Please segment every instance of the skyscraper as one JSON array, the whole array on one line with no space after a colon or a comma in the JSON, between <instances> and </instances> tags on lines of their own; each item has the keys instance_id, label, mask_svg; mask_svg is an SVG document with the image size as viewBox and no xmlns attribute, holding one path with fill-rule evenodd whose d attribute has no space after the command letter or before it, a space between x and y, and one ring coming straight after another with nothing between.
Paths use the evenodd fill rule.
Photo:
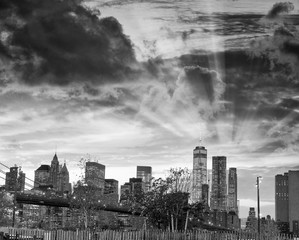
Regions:
<instances>
[{"instance_id":1,"label":"skyscraper","mask_svg":"<svg viewBox=\"0 0 299 240\"><path fill-rule=\"evenodd\" d=\"M105 181L105 165L95 162L86 162L85 175L85 180L87 184L97 188L102 190L100 191L103 193L104 193Z\"/></svg>"},{"instance_id":2,"label":"skyscraper","mask_svg":"<svg viewBox=\"0 0 299 240\"><path fill-rule=\"evenodd\" d=\"M52 184L54 190L58 190L58 182L59 178L58 180L59 171L60 171L58 158L56 154L56 152L51 162L50 173L50 184Z\"/></svg>"},{"instance_id":3,"label":"skyscraper","mask_svg":"<svg viewBox=\"0 0 299 240\"><path fill-rule=\"evenodd\" d=\"M298 212L299 206L299 171L289 171L288 173L284 173L284 175L275 175L275 209L276 221L278 222L279 228L285 230L288 226L291 233L298 235L299 233L299 210Z\"/></svg>"},{"instance_id":4,"label":"skyscraper","mask_svg":"<svg viewBox=\"0 0 299 240\"><path fill-rule=\"evenodd\" d=\"M5 183L5 187L6 191L24 191L25 185L25 173L24 173L21 171L18 172L18 167L16 166L12 167L11 167L9 172L6 173Z\"/></svg>"},{"instance_id":5,"label":"skyscraper","mask_svg":"<svg viewBox=\"0 0 299 240\"><path fill-rule=\"evenodd\" d=\"M65 162L59 173L58 178L58 191L62 192L63 193L70 193L71 191L71 183L69 181L69 172L66 166L66 164Z\"/></svg>"},{"instance_id":6,"label":"skyscraper","mask_svg":"<svg viewBox=\"0 0 299 240\"><path fill-rule=\"evenodd\" d=\"M118 181L114 179L105 179L105 185L104 194L117 194L118 196Z\"/></svg>"},{"instance_id":7,"label":"skyscraper","mask_svg":"<svg viewBox=\"0 0 299 240\"><path fill-rule=\"evenodd\" d=\"M289 171L288 173L288 177L289 189L288 187L289 195L289 220L290 230L293 234L298 235L299 233L299 171Z\"/></svg>"},{"instance_id":8,"label":"skyscraper","mask_svg":"<svg viewBox=\"0 0 299 240\"><path fill-rule=\"evenodd\" d=\"M224 156L213 156L212 159L212 183L211 200L210 205L211 203L211 209L214 210L226 211L227 209L227 193L226 172L226 157Z\"/></svg>"},{"instance_id":9,"label":"skyscraper","mask_svg":"<svg viewBox=\"0 0 299 240\"><path fill-rule=\"evenodd\" d=\"M238 210L237 193L237 169L235 168L229 168L228 185L228 211L230 211L235 212L238 216Z\"/></svg>"},{"instance_id":10,"label":"skyscraper","mask_svg":"<svg viewBox=\"0 0 299 240\"><path fill-rule=\"evenodd\" d=\"M50 182L50 171L51 167L48 165L42 165L36 170L35 171L34 184L34 188L37 188L41 186L49 186L53 187L52 183L51 185Z\"/></svg>"},{"instance_id":11,"label":"skyscraper","mask_svg":"<svg viewBox=\"0 0 299 240\"><path fill-rule=\"evenodd\" d=\"M250 207L249 212L249 216L247 217L246 226L246 230L254 232L258 231L257 230L257 221L255 209L254 207Z\"/></svg>"},{"instance_id":12,"label":"skyscraper","mask_svg":"<svg viewBox=\"0 0 299 240\"><path fill-rule=\"evenodd\" d=\"M144 192L146 192L150 190L151 186L152 171L152 167L148 166L137 166L137 175L136 173L137 178L141 178L143 183L143 187L142 187Z\"/></svg>"},{"instance_id":13,"label":"skyscraper","mask_svg":"<svg viewBox=\"0 0 299 240\"><path fill-rule=\"evenodd\" d=\"M282 223L282 222L287 223L288 223L289 219L289 205L288 186L289 188L288 179L288 173L284 173L284 175L280 174L275 176L275 217L276 221Z\"/></svg>"},{"instance_id":14,"label":"skyscraper","mask_svg":"<svg viewBox=\"0 0 299 240\"><path fill-rule=\"evenodd\" d=\"M103 201L108 203L111 204L117 205L119 201L118 186L118 181L114 179L105 179L105 185L104 192L104 196L103 196L100 198L104 200Z\"/></svg>"},{"instance_id":15,"label":"skyscraper","mask_svg":"<svg viewBox=\"0 0 299 240\"><path fill-rule=\"evenodd\" d=\"M203 199L202 186L207 183L207 150L202 146L197 146L193 151L193 162L192 183L191 202L195 202L200 201Z\"/></svg>"}]
</instances>

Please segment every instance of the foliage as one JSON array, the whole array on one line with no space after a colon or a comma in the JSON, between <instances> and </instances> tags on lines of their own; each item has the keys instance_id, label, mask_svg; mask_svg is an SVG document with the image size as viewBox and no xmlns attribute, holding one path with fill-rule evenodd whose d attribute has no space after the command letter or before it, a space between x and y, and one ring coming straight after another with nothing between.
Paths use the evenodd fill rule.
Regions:
<instances>
[{"instance_id":1,"label":"foliage","mask_svg":"<svg viewBox=\"0 0 299 240\"><path fill-rule=\"evenodd\" d=\"M195 203L191 205L188 202L191 178L188 169L170 169L169 175L165 179L159 178L154 180L152 184L151 190L145 193L143 192L139 192L127 193L125 204L126 206L130 206L133 211L141 212L141 215L147 217L147 221L153 226L158 228L174 230L180 230L185 228L186 219L191 210L192 216L199 216L203 209L203 203Z\"/></svg>"},{"instance_id":2,"label":"foliage","mask_svg":"<svg viewBox=\"0 0 299 240\"><path fill-rule=\"evenodd\" d=\"M98 190L98 189L93 186L88 185L83 182L79 180L75 185L74 188L74 192L70 197L71 207L73 214L79 216L79 227L85 229L92 227L94 227L96 224L97 215L97 211L95 211L96 206L99 204L100 200L99 194L97 194Z\"/></svg>"},{"instance_id":3,"label":"foliage","mask_svg":"<svg viewBox=\"0 0 299 240\"><path fill-rule=\"evenodd\" d=\"M1 191L0 194L0 226L11 226L12 222L13 201L13 196L5 191Z\"/></svg>"}]
</instances>

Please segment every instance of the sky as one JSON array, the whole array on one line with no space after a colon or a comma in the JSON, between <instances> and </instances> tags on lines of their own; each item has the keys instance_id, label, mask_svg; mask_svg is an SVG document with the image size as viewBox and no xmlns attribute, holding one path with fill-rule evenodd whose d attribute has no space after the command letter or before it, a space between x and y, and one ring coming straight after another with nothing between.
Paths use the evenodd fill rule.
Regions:
<instances>
[{"instance_id":1,"label":"sky","mask_svg":"<svg viewBox=\"0 0 299 240\"><path fill-rule=\"evenodd\" d=\"M299 149L299 91L298 66L299 49L298 30L298 9L296 4L286 3L273 6L274 2L262 3L261 8L253 8L244 1L224 1L223 5L215 3L197 6L197 1L120 1L98 2L90 1L79 4L75 1L44 1L28 0L20 2L16 0L0 0L0 154L1 164L21 166L27 177L34 179L34 171L42 164L50 164L56 151L61 164L66 161L72 183L76 181L82 173L79 162L82 157L106 165L106 178L115 178L121 184L136 176L136 165L152 166L154 177L164 177L170 168L192 168L193 150L198 145L204 145L208 151L208 168L211 169L212 156L227 156L227 166L238 168L238 196L241 208L241 217L247 217L249 208L256 205L256 176L262 176L261 191L261 211L263 216L269 214L274 218L274 176L290 170L299 169L298 155ZM243 12L238 14L238 5Z\"/></svg>"}]
</instances>

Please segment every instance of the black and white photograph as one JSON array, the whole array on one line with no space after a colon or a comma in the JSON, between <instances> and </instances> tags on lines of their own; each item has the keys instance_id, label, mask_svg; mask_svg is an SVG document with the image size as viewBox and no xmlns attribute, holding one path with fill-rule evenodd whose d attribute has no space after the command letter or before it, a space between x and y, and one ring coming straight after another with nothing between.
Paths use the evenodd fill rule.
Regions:
<instances>
[{"instance_id":1,"label":"black and white photograph","mask_svg":"<svg viewBox=\"0 0 299 240\"><path fill-rule=\"evenodd\" d=\"M0 0L0 240L16 239L23 240L223 240L292 240L299 239L299 0L24 0Z\"/></svg>"}]
</instances>

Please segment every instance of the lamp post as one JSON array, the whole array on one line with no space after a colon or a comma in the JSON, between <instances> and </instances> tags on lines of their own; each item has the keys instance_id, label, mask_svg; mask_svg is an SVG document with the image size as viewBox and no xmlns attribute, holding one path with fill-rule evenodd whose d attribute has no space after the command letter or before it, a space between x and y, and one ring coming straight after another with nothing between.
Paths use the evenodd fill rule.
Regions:
<instances>
[{"instance_id":1,"label":"lamp post","mask_svg":"<svg viewBox=\"0 0 299 240\"><path fill-rule=\"evenodd\" d=\"M259 191L260 183L260 179L262 179L261 175L260 177L259 175L257 178L257 184L256 182L257 188L257 202L258 218L258 235L260 235L260 196Z\"/></svg>"}]
</instances>

